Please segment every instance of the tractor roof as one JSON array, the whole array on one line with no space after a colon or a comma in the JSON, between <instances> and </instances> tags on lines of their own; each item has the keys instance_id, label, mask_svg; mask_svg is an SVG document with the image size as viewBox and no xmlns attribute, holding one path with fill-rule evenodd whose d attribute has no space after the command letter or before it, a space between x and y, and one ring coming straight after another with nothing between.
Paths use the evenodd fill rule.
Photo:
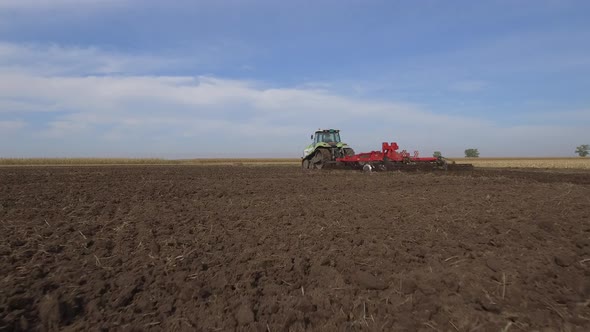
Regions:
<instances>
[{"instance_id":1,"label":"tractor roof","mask_svg":"<svg viewBox=\"0 0 590 332\"><path fill-rule=\"evenodd\" d=\"M319 129L315 132L318 133L327 133L336 132L336 133L340 131L337 129Z\"/></svg>"}]
</instances>

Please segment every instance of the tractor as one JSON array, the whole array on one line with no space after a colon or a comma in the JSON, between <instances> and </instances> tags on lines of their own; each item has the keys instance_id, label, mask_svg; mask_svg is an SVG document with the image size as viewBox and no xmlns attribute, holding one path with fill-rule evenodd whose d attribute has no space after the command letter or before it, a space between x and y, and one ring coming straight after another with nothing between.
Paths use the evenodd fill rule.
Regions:
<instances>
[{"instance_id":1,"label":"tractor","mask_svg":"<svg viewBox=\"0 0 590 332\"><path fill-rule=\"evenodd\" d=\"M321 169L333 165L337 163L336 159L353 156L355 154L354 150L340 140L340 130L334 129L318 129L311 137L312 143L304 149L302 160L302 168L307 169Z\"/></svg>"},{"instance_id":2,"label":"tractor","mask_svg":"<svg viewBox=\"0 0 590 332\"><path fill-rule=\"evenodd\" d=\"M339 130L331 129L320 130L310 137L314 141L304 149L302 160L302 169L309 169L335 168L360 169L364 171L423 170L469 170L473 169L473 165L469 164L456 164L441 156L425 157L420 156L418 151L414 151L412 155L407 150L401 150L396 142L383 142L380 150L356 154L346 143L341 142L340 137Z\"/></svg>"}]
</instances>

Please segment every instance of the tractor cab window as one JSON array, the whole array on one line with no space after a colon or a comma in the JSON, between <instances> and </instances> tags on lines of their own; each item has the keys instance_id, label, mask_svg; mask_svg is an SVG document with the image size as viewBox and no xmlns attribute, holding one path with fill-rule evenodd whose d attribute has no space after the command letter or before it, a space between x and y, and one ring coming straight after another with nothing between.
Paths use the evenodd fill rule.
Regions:
<instances>
[{"instance_id":1,"label":"tractor cab window","mask_svg":"<svg viewBox=\"0 0 590 332\"><path fill-rule=\"evenodd\" d=\"M340 136L338 132L317 132L315 136L315 143L323 142L327 143L334 142L339 143L340 141Z\"/></svg>"}]
</instances>

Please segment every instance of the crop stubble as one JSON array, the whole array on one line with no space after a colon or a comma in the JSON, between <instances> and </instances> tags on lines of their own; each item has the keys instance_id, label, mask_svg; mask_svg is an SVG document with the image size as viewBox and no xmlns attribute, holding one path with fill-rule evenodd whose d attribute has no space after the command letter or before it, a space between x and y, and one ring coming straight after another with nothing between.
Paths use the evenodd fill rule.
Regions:
<instances>
[{"instance_id":1,"label":"crop stubble","mask_svg":"<svg viewBox=\"0 0 590 332\"><path fill-rule=\"evenodd\" d=\"M1 168L0 178L0 330L120 329L157 330L307 330L459 330L529 330L543 327L588 330L590 326L590 173L477 170L467 173L393 173L367 174L343 171L305 172L293 167L243 167L137 166L129 167Z\"/></svg>"}]
</instances>

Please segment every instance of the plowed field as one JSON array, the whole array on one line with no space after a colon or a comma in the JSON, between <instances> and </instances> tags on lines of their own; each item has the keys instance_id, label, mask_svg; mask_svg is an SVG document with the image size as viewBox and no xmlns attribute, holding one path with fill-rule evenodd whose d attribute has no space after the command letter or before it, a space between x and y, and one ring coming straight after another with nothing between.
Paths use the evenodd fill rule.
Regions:
<instances>
[{"instance_id":1,"label":"plowed field","mask_svg":"<svg viewBox=\"0 0 590 332\"><path fill-rule=\"evenodd\" d=\"M363 173L352 171L303 172L296 167L108 166L100 167L24 167L0 168L0 330L188 330L209 331L244 330L267 331L335 330L512 331L549 330L590 331L590 172L573 172L476 170L462 173Z\"/></svg>"}]
</instances>

